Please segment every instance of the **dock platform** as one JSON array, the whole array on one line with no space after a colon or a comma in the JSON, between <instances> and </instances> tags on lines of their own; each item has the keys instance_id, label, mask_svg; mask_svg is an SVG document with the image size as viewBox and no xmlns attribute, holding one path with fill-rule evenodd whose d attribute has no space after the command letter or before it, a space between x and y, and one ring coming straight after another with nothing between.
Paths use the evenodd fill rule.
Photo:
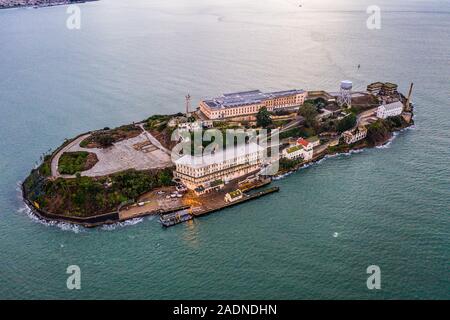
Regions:
<instances>
[{"instance_id":1,"label":"dock platform","mask_svg":"<svg viewBox=\"0 0 450 320\"><path fill-rule=\"evenodd\" d=\"M234 202L204 210L194 213L192 214L196 217L204 216L220 210L234 206L252 200L268 195L272 193L277 192L279 191L279 187L272 187L267 189L251 193L252 194L245 193L243 198Z\"/></svg>"},{"instance_id":2,"label":"dock platform","mask_svg":"<svg viewBox=\"0 0 450 320\"><path fill-rule=\"evenodd\" d=\"M203 216L243 203L252 200L268 195L275 192L279 192L279 187L272 187L267 189L259 191L254 191L250 193L245 193L243 198L234 202L228 203L224 202L220 202L213 206L202 207L198 210L194 212L194 210L190 209L186 209L168 214L161 214L160 221L163 227L168 227Z\"/></svg>"}]
</instances>

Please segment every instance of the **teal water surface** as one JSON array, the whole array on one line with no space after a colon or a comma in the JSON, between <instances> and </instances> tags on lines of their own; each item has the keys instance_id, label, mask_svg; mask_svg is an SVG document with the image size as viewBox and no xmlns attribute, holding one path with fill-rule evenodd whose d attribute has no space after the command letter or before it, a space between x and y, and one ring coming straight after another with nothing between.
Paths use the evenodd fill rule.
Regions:
<instances>
[{"instance_id":1,"label":"teal water surface","mask_svg":"<svg viewBox=\"0 0 450 320\"><path fill-rule=\"evenodd\" d=\"M66 29L67 6L0 11L0 262L0 298L9 299L95 299L377 299L382 298L449 299L450 223L450 112L450 4L446 1L380 1L382 24L381 30L368 30L366 26L368 1L302 1L302 8L294 1L186 1L104 0L81 5L81 30ZM329 158L275 182L282 189L279 193L165 230L151 217L91 230L69 225L44 223L31 216L21 200L18 187L42 153L61 144L65 138L93 129L138 121L152 114L183 111L184 95L189 91L195 104L203 97L245 89L278 90L293 88L336 90L342 79L351 79L358 90L377 80L397 82L404 93L414 81L415 126L400 133L385 147ZM382 289L373 291L366 288L366 268L370 265L381 266ZM82 271L81 290L67 290L66 267L77 264Z\"/></svg>"}]
</instances>

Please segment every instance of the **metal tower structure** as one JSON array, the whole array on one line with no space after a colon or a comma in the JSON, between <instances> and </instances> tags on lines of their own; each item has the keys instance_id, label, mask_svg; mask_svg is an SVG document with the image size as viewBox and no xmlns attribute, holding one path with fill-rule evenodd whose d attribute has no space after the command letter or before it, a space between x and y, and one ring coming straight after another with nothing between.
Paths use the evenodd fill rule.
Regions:
<instances>
[{"instance_id":1,"label":"metal tower structure","mask_svg":"<svg viewBox=\"0 0 450 320\"><path fill-rule=\"evenodd\" d=\"M190 115L190 111L191 97L189 93L185 96L186 112L186 116L189 116Z\"/></svg>"},{"instance_id":2,"label":"metal tower structure","mask_svg":"<svg viewBox=\"0 0 450 320\"><path fill-rule=\"evenodd\" d=\"M345 81L341 81L340 88L340 92L338 98L338 104L342 107L343 105L347 105L347 107L351 107L352 86L352 82L347 80L343 80Z\"/></svg>"}]
</instances>

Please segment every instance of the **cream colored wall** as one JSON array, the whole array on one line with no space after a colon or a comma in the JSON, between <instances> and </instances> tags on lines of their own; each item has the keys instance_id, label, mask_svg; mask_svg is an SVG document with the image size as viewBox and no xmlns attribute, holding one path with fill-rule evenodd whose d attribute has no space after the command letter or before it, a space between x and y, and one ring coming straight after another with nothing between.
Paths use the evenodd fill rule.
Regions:
<instances>
[{"instance_id":1,"label":"cream colored wall","mask_svg":"<svg viewBox=\"0 0 450 320\"><path fill-rule=\"evenodd\" d=\"M269 99L264 101L260 104L256 104L250 105L231 108L226 108L212 111L202 100L200 103L200 110L210 119L217 119L222 118L222 114L224 118L236 117L246 115L250 115L258 113L259 109L262 107L266 107L270 111L303 104L307 96L307 92L304 93L280 98L273 99Z\"/></svg>"}]
</instances>

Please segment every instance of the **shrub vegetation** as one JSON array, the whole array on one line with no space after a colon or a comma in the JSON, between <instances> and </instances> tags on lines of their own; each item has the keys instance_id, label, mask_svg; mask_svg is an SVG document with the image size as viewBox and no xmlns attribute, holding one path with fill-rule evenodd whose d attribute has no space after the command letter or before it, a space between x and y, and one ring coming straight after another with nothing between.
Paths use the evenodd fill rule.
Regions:
<instances>
[{"instance_id":1,"label":"shrub vegetation","mask_svg":"<svg viewBox=\"0 0 450 320\"><path fill-rule=\"evenodd\" d=\"M107 148L113 145L113 143L117 142L138 136L142 131L141 129L133 124L129 124L112 129L105 128L104 130L97 131L87 138L80 143L80 146L86 148L96 148L94 147L103 148Z\"/></svg>"},{"instance_id":2,"label":"shrub vegetation","mask_svg":"<svg viewBox=\"0 0 450 320\"><path fill-rule=\"evenodd\" d=\"M89 169L93 167L98 161L97 157L94 153L90 153L85 151L81 151L79 152L67 152L63 153L59 160L58 169L61 174L67 174L72 175L78 172L84 171Z\"/></svg>"},{"instance_id":3,"label":"shrub vegetation","mask_svg":"<svg viewBox=\"0 0 450 320\"><path fill-rule=\"evenodd\" d=\"M166 168L168 169L143 171L129 170L108 176L99 178L87 177L81 177L78 173L76 178L70 179L59 178L55 180L45 179L38 173L38 170L31 174L24 185L31 201L35 201L39 204L40 208L56 214L71 216L75 216L86 217L110 212L116 210L121 203L128 201L135 201L138 196L157 187L167 186L172 184L172 172L173 168Z\"/></svg>"}]
</instances>

